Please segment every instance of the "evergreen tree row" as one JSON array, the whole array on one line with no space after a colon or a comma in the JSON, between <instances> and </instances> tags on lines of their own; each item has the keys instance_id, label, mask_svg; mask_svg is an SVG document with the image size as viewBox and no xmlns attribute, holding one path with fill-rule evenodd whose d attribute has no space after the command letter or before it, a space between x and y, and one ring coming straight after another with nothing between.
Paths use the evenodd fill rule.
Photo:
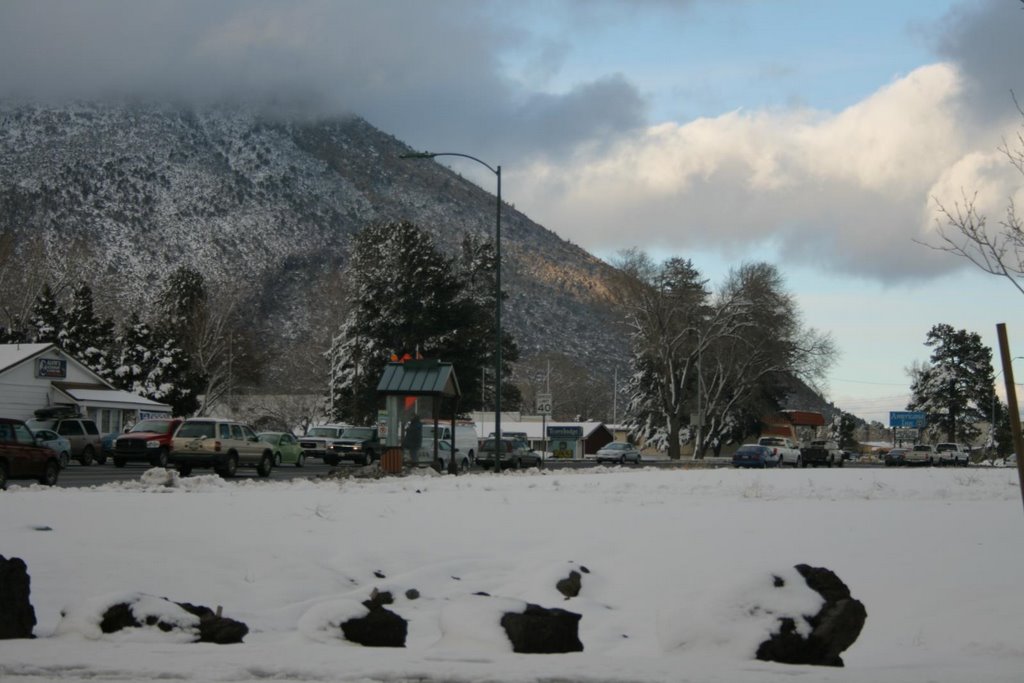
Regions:
<instances>
[{"instance_id":1,"label":"evergreen tree row","mask_svg":"<svg viewBox=\"0 0 1024 683\"><path fill-rule=\"evenodd\" d=\"M0 343L53 343L116 387L171 406L175 415L191 415L199 408L198 396L204 384L204 375L193 367L192 356L189 352L188 326L184 323L179 289L183 281L204 292L202 275L183 267L172 274L164 284L160 305L153 324L143 319L137 311L133 312L118 327L111 318L101 318L94 310L92 289L85 283L74 288L66 307L48 284L36 298L29 317L22 325L0 329Z\"/></svg>"}]
</instances>

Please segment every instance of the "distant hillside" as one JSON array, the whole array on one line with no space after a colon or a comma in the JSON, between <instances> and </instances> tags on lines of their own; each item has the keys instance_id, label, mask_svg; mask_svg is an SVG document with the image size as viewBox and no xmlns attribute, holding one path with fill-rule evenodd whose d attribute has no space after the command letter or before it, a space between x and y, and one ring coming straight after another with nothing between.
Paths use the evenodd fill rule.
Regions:
<instances>
[{"instance_id":1,"label":"distant hillside","mask_svg":"<svg viewBox=\"0 0 1024 683\"><path fill-rule=\"evenodd\" d=\"M409 147L358 118L299 123L269 119L244 109L197 111L153 107L90 104L58 109L0 106L0 234L53 247L51 253L71 252L50 262L53 269L92 283L99 305L111 313L148 303L164 275L181 263L249 286L253 333L277 356L325 350L338 321L336 280L350 237L368 223L405 218L432 232L444 249L454 249L466 231L494 236L494 196L434 162L400 160ZM611 267L506 205L503 215L504 286L510 297L504 316L525 357L551 351L578 358L600 372L626 368L626 337L612 330L607 283ZM319 390L316 370L266 378L291 390Z\"/></svg>"}]
</instances>

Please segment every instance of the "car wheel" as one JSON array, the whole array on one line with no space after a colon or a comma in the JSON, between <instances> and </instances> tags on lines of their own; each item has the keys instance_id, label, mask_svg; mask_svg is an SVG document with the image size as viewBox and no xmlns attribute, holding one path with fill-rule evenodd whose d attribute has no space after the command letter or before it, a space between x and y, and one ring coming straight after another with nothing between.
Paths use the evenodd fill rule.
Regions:
<instances>
[{"instance_id":1,"label":"car wheel","mask_svg":"<svg viewBox=\"0 0 1024 683\"><path fill-rule=\"evenodd\" d=\"M297 457L295 464L296 468L302 468L305 464L305 453L301 451L300 452Z\"/></svg>"},{"instance_id":2,"label":"car wheel","mask_svg":"<svg viewBox=\"0 0 1024 683\"><path fill-rule=\"evenodd\" d=\"M272 470L274 459L266 454L264 454L257 467L257 474L261 477L268 477Z\"/></svg>"},{"instance_id":3,"label":"car wheel","mask_svg":"<svg viewBox=\"0 0 1024 683\"><path fill-rule=\"evenodd\" d=\"M157 456L150 461L150 464L155 467L167 468L168 464L168 449L165 447L161 447L158 451Z\"/></svg>"},{"instance_id":4,"label":"car wheel","mask_svg":"<svg viewBox=\"0 0 1024 683\"><path fill-rule=\"evenodd\" d=\"M59 462L62 469L68 468L69 464L69 455L66 451L62 451L59 455Z\"/></svg>"},{"instance_id":5,"label":"car wheel","mask_svg":"<svg viewBox=\"0 0 1024 683\"><path fill-rule=\"evenodd\" d=\"M113 462L114 466L118 468L122 468L125 467L126 462L124 459L114 457Z\"/></svg>"},{"instance_id":6,"label":"car wheel","mask_svg":"<svg viewBox=\"0 0 1024 683\"><path fill-rule=\"evenodd\" d=\"M190 476L192 469L192 465L180 465L176 468L180 476L185 477Z\"/></svg>"},{"instance_id":7,"label":"car wheel","mask_svg":"<svg viewBox=\"0 0 1024 683\"><path fill-rule=\"evenodd\" d=\"M465 458L461 461L459 471L464 472L469 471L471 467L470 462L468 458Z\"/></svg>"},{"instance_id":8,"label":"car wheel","mask_svg":"<svg viewBox=\"0 0 1024 683\"><path fill-rule=\"evenodd\" d=\"M278 466L279 467L281 466L283 461L283 457L281 453L277 452L274 456L274 466Z\"/></svg>"},{"instance_id":9,"label":"car wheel","mask_svg":"<svg viewBox=\"0 0 1024 683\"><path fill-rule=\"evenodd\" d=\"M56 485L59 475L60 468L59 463L55 458L47 461L43 475L39 478L39 483L48 486L52 486Z\"/></svg>"},{"instance_id":10,"label":"car wheel","mask_svg":"<svg viewBox=\"0 0 1024 683\"><path fill-rule=\"evenodd\" d=\"M230 454L223 467L217 470L217 473L224 478L234 477L237 471L238 459L236 454Z\"/></svg>"},{"instance_id":11,"label":"car wheel","mask_svg":"<svg viewBox=\"0 0 1024 683\"><path fill-rule=\"evenodd\" d=\"M626 460L625 456L623 454L621 457L620 455L619 462L621 464L625 464Z\"/></svg>"},{"instance_id":12,"label":"car wheel","mask_svg":"<svg viewBox=\"0 0 1024 683\"><path fill-rule=\"evenodd\" d=\"M8 478L7 470L6 469L6 465L0 463L0 490L5 490L7 486Z\"/></svg>"},{"instance_id":13,"label":"car wheel","mask_svg":"<svg viewBox=\"0 0 1024 683\"><path fill-rule=\"evenodd\" d=\"M84 466L90 466L93 462L94 452L92 446L86 446L81 455L78 459L80 463Z\"/></svg>"}]
</instances>

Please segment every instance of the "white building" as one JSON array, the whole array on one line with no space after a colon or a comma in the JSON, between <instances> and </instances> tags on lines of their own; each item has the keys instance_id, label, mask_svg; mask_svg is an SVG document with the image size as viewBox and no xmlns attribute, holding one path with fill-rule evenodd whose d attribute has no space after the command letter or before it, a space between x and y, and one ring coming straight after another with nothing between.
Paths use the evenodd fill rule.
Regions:
<instances>
[{"instance_id":1,"label":"white building","mask_svg":"<svg viewBox=\"0 0 1024 683\"><path fill-rule=\"evenodd\" d=\"M171 407L117 388L52 343L35 344L0 344L0 416L28 420L34 418L34 411L43 408L65 405L75 407L86 417L95 421L101 433L121 431L124 426L148 417L171 416Z\"/></svg>"}]
</instances>

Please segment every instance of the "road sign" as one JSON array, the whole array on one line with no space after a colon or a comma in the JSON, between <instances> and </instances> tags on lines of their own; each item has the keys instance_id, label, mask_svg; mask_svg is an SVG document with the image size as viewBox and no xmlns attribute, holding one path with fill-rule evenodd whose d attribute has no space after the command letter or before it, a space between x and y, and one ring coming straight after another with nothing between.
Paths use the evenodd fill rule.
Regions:
<instances>
[{"instance_id":1,"label":"road sign","mask_svg":"<svg viewBox=\"0 0 1024 683\"><path fill-rule=\"evenodd\" d=\"M535 409L537 415L550 415L552 410L552 395L549 393L538 393L536 396L536 405Z\"/></svg>"},{"instance_id":2,"label":"road sign","mask_svg":"<svg viewBox=\"0 0 1024 683\"><path fill-rule=\"evenodd\" d=\"M889 414L889 426L892 428L904 428L919 429L924 427L926 423L924 412L912 411L891 411Z\"/></svg>"}]
</instances>

